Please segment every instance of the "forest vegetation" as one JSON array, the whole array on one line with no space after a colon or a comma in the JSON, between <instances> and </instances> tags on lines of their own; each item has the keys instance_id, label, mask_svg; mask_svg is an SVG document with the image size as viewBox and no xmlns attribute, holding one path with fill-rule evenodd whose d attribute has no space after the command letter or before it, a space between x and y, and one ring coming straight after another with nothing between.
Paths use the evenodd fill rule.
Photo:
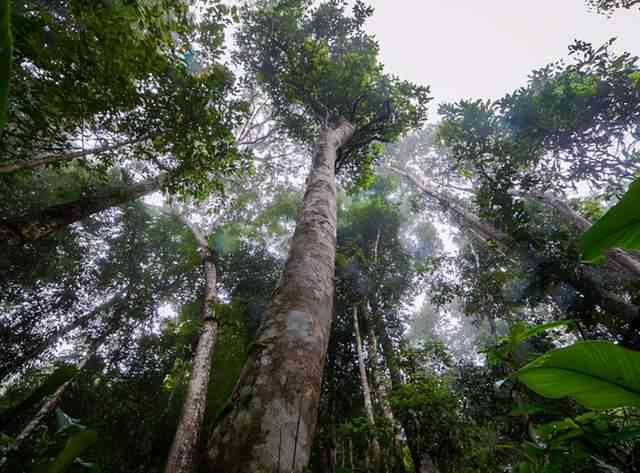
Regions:
<instances>
[{"instance_id":1,"label":"forest vegetation","mask_svg":"<svg viewBox=\"0 0 640 473\"><path fill-rule=\"evenodd\" d=\"M0 472L14 473L629 473L640 472L640 61L631 53L618 51L614 38L600 45L578 40L568 45L563 61L539 65L522 85L496 101L478 97L438 105L429 87L399 78L382 63L379 43L366 27L375 10L362 0L0 0ZM629 9L640 18L640 0L587 0L583 9L609 18Z\"/></svg>"}]
</instances>

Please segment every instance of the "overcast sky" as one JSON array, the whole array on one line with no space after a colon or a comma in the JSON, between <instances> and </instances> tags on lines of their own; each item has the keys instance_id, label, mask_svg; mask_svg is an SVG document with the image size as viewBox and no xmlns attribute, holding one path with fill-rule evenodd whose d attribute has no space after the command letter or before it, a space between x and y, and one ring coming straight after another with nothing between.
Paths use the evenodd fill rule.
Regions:
<instances>
[{"instance_id":1,"label":"overcast sky","mask_svg":"<svg viewBox=\"0 0 640 473\"><path fill-rule=\"evenodd\" d=\"M433 95L437 103L467 98L498 98L524 84L530 71L567 56L568 47L576 38L599 45L614 36L618 37L617 48L640 56L640 12L621 10L611 18L589 11L584 0L368 0L377 11L368 23L368 30L375 34L381 46L381 59L388 71L413 82L431 85ZM435 105L431 118L435 118Z\"/></svg>"}]
</instances>

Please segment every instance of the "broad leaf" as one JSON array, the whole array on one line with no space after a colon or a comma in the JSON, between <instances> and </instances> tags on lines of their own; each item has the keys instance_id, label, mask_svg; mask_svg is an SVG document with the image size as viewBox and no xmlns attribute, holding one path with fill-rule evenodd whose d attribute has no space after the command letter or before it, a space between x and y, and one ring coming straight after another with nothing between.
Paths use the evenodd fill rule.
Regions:
<instances>
[{"instance_id":1,"label":"broad leaf","mask_svg":"<svg viewBox=\"0 0 640 473\"><path fill-rule=\"evenodd\" d=\"M535 360L520 370L517 374L518 379L540 395L554 399L572 396L581 404L590 409L605 409L629 406L640 407L640 353L628 350L608 342L589 341L577 343L568 347L551 351Z\"/></svg>"},{"instance_id":2,"label":"broad leaf","mask_svg":"<svg viewBox=\"0 0 640 473\"><path fill-rule=\"evenodd\" d=\"M69 437L63 450L57 455L55 459L47 463L39 465L34 469L34 473L61 473L84 452L97 441L97 432L88 430L77 433Z\"/></svg>"},{"instance_id":3,"label":"broad leaf","mask_svg":"<svg viewBox=\"0 0 640 473\"><path fill-rule=\"evenodd\" d=\"M594 261L601 257L603 252L613 247L617 247L631 250L640 248L640 179L636 179L631 185L621 200L580 237L579 243L583 258L587 261Z\"/></svg>"}]
</instances>

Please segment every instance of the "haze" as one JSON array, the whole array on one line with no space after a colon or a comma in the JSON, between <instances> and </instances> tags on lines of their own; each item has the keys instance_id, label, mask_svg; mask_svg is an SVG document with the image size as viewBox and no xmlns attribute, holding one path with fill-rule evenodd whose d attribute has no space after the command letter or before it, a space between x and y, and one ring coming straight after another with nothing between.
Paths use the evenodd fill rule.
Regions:
<instances>
[{"instance_id":1,"label":"haze","mask_svg":"<svg viewBox=\"0 0 640 473\"><path fill-rule=\"evenodd\" d=\"M378 37L381 48L381 60L389 70L406 80L431 85L433 95L437 103L456 101L463 98L498 98L524 84L530 71L567 56L569 46L576 38L598 45L613 37L618 37L616 50L640 55L640 25L637 11L619 11L611 18L589 11L583 0L553 0L519 1L495 0L374 0L367 2L376 8L375 14L368 22L368 29Z\"/></svg>"}]
</instances>

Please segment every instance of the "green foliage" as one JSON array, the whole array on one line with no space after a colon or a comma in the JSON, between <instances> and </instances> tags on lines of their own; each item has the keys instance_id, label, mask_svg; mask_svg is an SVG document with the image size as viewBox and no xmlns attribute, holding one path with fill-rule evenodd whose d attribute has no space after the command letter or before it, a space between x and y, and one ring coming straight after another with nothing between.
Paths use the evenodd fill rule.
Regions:
<instances>
[{"instance_id":1,"label":"green foliage","mask_svg":"<svg viewBox=\"0 0 640 473\"><path fill-rule=\"evenodd\" d=\"M9 97L9 83L10 83L13 41L11 31L11 0L1 0L0 3L0 132L4 129L7 119L7 113Z\"/></svg>"},{"instance_id":2,"label":"green foliage","mask_svg":"<svg viewBox=\"0 0 640 473\"><path fill-rule=\"evenodd\" d=\"M574 397L578 402L591 409L606 409L629 406L640 407L640 354L607 342L595 341L585 341L563 348L550 351L527 365L517 372L517 378L540 395L554 399L558 399L568 396Z\"/></svg>"},{"instance_id":3,"label":"green foliage","mask_svg":"<svg viewBox=\"0 0 640 473\"><path fill-rule=\"evenodd\" d=\"M429 89L403 81L385 73L378 59L379 48L372 36L366 33L364 26L366 19L373 14L373 9L358 1L354 4L352 17L347 14L347 1L331 0L316 5L309 0L282 0L274 1L258 1L255 8L242 8L243 25L238 35L239 51L237 56L257 78L272 100L277 117L294 137L308 144L316 143L319 128L323 126L337 126L341 120L348 120L355 128L355 135L340 151L338 169L343 169L356 180L362 170L367 174L372 162L379 156L379 150L370 147L371 143L393 141L409 130L419 127L426 117L426 106L429 100ZM360 185L365 185L371 178L361 177Z\"/></svg>"},{"instance_id":4,"label":"green foliage","mask_svg":"<svg viewBox=\"0 0 640 473\"><path fill-rule=\"evenodd\" d=\"M568 326L574 321L559 321L549 322L529 327L524 322L518 321L511 325L508 335L503 337L498 338L496 346L486 350L490 364L494 364L499 360L506 361L514 364L517 368L517 361L513 358L521 344L530 338L541 334L546 331L551 329Z\"/></svg>"},{"instance_id":5,"label":"green foliage","mask_svg":"<svg viewBox=\"0 0 640 473\"><path fill-rule=\"evenodd\" d=\"M583 257L587 261L595 261L602 257L603 252L613 247L617 247L632 250L640 248L640 179L633 182L621 200L587 230L580 238L579 242Z\"/></svg>"},{"instance_id":6,"label":"green foliage","mask_svg":"<svg viewBox=\"0 0 640 473\"><path fill-rule=\"evenodd\" d=\"M60 473L64 471L86 451L90 447L98 440L98 435L95 431L85 430L74 434L67 439L64 447L52 461L35 467L32 473ZM83 463L83 466L90 467L92 472L98 472L97 468L89 464Z\"/></svg>"}]
</instances>

